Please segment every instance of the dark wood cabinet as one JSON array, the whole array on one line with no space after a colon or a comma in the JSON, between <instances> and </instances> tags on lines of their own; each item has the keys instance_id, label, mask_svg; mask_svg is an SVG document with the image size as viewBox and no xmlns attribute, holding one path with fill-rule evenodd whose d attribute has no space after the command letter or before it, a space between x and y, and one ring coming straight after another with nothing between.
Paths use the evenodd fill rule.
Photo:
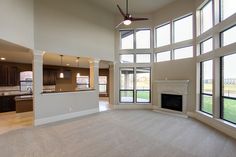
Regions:
<instances>
[{"instance_id":1,"label":"dark wood cabinet","mask_svg":"<svg viewBox=\"0 0 236 157\"><path fill-rule=\"evenodd\" d=\"M57 73L58 72L54 69L52 69L44 68L43 71L43 84L46 85L56 85Z\"/></svg>"},{"instance_id":2,"label":"dark wood cabinet","mask_svg":"<svg viewBox=\"0 0 236 157\"><path fill-rule=\"evenodd\" d=\"M1 96L0 99L0 113L2 112L6 112L15 111L15 98L14 100L15 96Z\"/></svg>"},{"instance_id":3,"label":"dark wood cabinet","mask_svg":"<svg viewBox=\"0 0 236 157\"><path fill-rule=\"evenodd\" d=\"M19 83L19 75L18 68L14 66L4 65L0 64L0 86L17 86Z\"/></svg>"}]
</instances>

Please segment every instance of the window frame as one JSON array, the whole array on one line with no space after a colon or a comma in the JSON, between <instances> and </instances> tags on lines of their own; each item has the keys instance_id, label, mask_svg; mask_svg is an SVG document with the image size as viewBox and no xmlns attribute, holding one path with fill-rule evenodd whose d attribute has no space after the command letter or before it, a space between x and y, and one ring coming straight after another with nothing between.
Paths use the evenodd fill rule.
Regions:
<instances>
[{"instance_id":1,"label":"window frame","mask_svg":"<svg viewBox=\"0 0 236 157\"><path fill-rule=\"evenodd\" d=\"M136 61L135 54L133 53L123 53L119 54L119 63L122 64L134 64ZM133 62L131 63L122 63L121 60L121 56L123 55L132 55L133 57Z\"/></svg>"},{"instance_id":2,"label":"window frame","mask_svg":"<svg viewBox=\"0 0 236 157\"><path fill-rule=\"evenodd\" d=\"M214 40L213 42L213 37L211 35L210 37L205 39L206 40L201 41L199 45L200 47L200 55L206 54L214 50L213 44ZM202 53L202 44L207 41L209 40L212 39L212 50L205 53Z\"/></svg>"},{"instance_id":3,"label":"window frame","mask_svg":"<svg viewBox=\"0 0 236 157\"><path fill-rule=\"evenodd\" d=\"M84 85L88 86L89 89L90 87L90 76L84 75L79 76L82 77L88 77L88 83L77 83L77 78L79 77L76 77L76 84L77 88L80 88L78 87Z\"/></svg>"},{"instance_id":4,"label":"window frame","mask_svg":"<svg viewBox=\"0 0 236 157\"><path fill-rule=\"evenodd\" d=\"M137 77L136 74L136 70L139 69L149 69L150 73L149 74L150 81L149 82L149 86L150 88L148 89L137 89L137 83L136 85L137 81L136 79L135 81L135 95L136 93L135 102L138 104L147 104L151 103L151 98L152 100L151 94L152 90L151 90L151 84L152 80L151 75L152 77L151 72L152 74L151 67L136 67L135 72L135 79ZM139 91L140 91L149 91L149 102L138 102L137 97L138 99L137 94Z\"/></svg>"},{"instance_id":5,"label":"window frame","mask_svg":"<svg viewBox=\"0 0 236 157\"><path fill-rule=\"evenodd\" d=\"M194 22L194 18L193 17L194 17L192 12L190 13L189 13L185 15L179 17L173 20L172 21L172 29L171 27L172 32L172 36L171 40L172 42L170 43L174 44L184 42L184 41L193 40L194 36L194 28L193 30ZM192 16L192 34L192 38L181 41L175 42L175 23L174 25L175 22L183 19L188 17L191 16Z\"/></svg>"},{"instance_id":6,"label":"window frame","mask_svg":"<svg viewBox=\"0 0 236 157\"><path fill-rule=\"evenodd\" d=\"M127 50L125 51L130 50L135 50L136 45L135 44L135 37L136 39L135 34L135 30L133 29L120 29L119 32L119 36L120 42L119 49L124 51ZM122 49L122 39L121 32L124 31L133 31L133 48L131 49Z\"/></svg>"},{"instance_id":7,"label":"window frame","mask_svg":"<svg viewBox=\"0 0 236 157\"><path fill-rule=\"evenodd\" d=\"M180 60L185 59L194 58L194 46L192 45L188 45L186 46L178 47L172 50L172 55L171 56L172 60ZM189 48L187 47L192 47L192 57L182 58L180 58L176 59L175 54L175 50L186 48Z\"/></svg>"},{"instance_id":8,"label":"window frame","mask_svg":"<svg viewBox=\"0 0 236 157\"><path fill-rule=\"evenodd\" d=\"M224 57L225 57L230 55L224 55L226 56L221 56L220 59L220 118L223 120L236 125L236 122L233 122L224 118L224 99L226 98L232 100L236 100L236 98L227 96L224 96L223 92L224 90L224 73L223 75L224 71ZM231 55L233 55L232 53Z\"/></svg>"},{"instance_id":9,"label":"window frame","mask_svg":"<svg viewBox=\"0 0 236 157\"><path fill-rule=\"evenodd\" d=\"M220 47L220 48L230 45L236 43L236 42L223 46L223 41L224 37L223 39L223 33L229 30L230 30L230 29L235 27L236 29L236 24L233 25L225 29L219 33L220 40L219 38L220 45L219 43Z\"/></svg>"},{"instance_id":10,"label":"window frame","mask_svg":"<svg viewBox=\"0 0 236 157\"><path fill-rule=\"evenodd\" d=\"M212 98L212 109L213 107L213 92L212 94L204 93L203 90L203 63L207 61L211 61L209 60L204 61L200 62L200 92L199 103L200 101L199 106L199 110L202 112L211 116L215 113L214 112L213 110L212 113L209 113L205 111L202 109L203 103L202 95L203 96L211 96ZM212 71L213 72L213 68ZM212 74L213 77L213 73ZM212 61L213 63L213 60Z\"/></svg>"},{"instance_id":11,"label":"window frame","mask_svg":"<svg viewBox=\"0 0 236 157\"><path fill-rule=\"evenodd\" d=\"M150 28L136 28L138 29L134 29L134 50L147 50L151 49L151 44L152 40L151 35L152 37L152 32ZM150 40L150 44L149 42L150 47L148 48L137 48L137 38L135 37L137 37L136 33L138 32L136 31L142 31L143 30L149 30L150 32L150 38L149 36Z\"/></svg>"},{"instance_id":12,"label":"window frame","mask_svg":"<svg viewBox=\"0 0 236 157\"><path fill-rule=\"evenodd\" d=\"M202 34L206 32L212 28L214 27L213 21L214 17L213 11L214 12L213 8L214 4L213 6L213 1L211 0L209 0L199 9L200 13L200 34ZM211 1L212 3L212 27L207 30L203 32L202 28L203 24L203 16L202 11L205 6L206 8L206 4L207 6Z\"/></svg>"},{"instance_id":13,"label":"window frame","mask_svg":"<svg viewBox=\"0 0 236 157\"><path fill-rule=\"evenodd\" d=\"M156 52L155 55L155 63L167 62L172 60L172 51L170 50L166 50L168 51ZM169 60L161 61L156 60L158 59L157 55L163 53L167 53L165 52L169 52L170 56Z\"/></svg>"},{"instance_id":14,"label":"window frame","mask_svg":"<svg viewBox=\"0 0 236 157\"><path fill-rule=\"evenodd\" d=\"M136 53L135 58L135 63L140 64L151 64L152 60L152 58L151 53ZM148 62L137 62L137 55L149 55L150 57L150 61Z\"/></svg>"},{"instance_id":15,"label":"window frame","mask_svg":"<svg viewBox=\"0 0 236 157\"><path fill-rule=\"evenodd\" d=\"M102 83L99 82L98 86L99 84L99 94L108 94L108 76L104 75L100 75L99 78L100 80L100 77L106 77L106 84ZM100 92L100 85L106 86L106 92Z\"/></svg>"},{"instance_id":16,"label":"window frame","mask_svg":"<svg viewBox=\"0 0 236 157\"><path fill-rule=\"evenodd\" d=\"M166 46L171 45L173 41L172 42L173 38L172 40L173 35L172 26L173 28L172 24L173 25L171 21L169 21L160 25L156 26L154 32L155 38L154 43L155 41L155 48L159 48L162 47ZM167 25L170 25L170 33L169 31L170 35L170 43L166 45L160 46L158 47L157 44L157 29L163 27Z\"/></svg>"}]
</instances>

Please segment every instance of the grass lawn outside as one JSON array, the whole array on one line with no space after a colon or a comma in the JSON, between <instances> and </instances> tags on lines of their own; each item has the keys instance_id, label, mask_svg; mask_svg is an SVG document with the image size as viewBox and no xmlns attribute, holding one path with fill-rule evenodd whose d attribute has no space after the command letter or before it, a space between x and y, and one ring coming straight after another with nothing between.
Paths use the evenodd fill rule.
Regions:
<instances>
[{"instance_id":1,"label":"grass lawn outside","mask_svg":"<svg viewBox=\"0 0 236 157\"><path fill-rule=\"evenodd\" d=\"M232 121L230 122L236 123L236 100L228 99L229 98L224 98L224 113L223 115L225 120ZM202 111L212 114L212 96L205 96L204 94L203 98Z\"/></svg>"}]
</instances>

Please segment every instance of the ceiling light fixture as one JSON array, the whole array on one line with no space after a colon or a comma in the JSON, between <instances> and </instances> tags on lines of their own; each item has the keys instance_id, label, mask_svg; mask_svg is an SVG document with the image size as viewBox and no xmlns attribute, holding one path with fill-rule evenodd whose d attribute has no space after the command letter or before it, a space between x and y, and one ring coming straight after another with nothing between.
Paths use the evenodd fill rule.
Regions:
<instances>
[{"instance_id":1,"label":"ceiling light fixture","mask_svg":"<svg viewBox=\"0 0 236 157\"><path fill-rule=\"evenodd\" d=\"M123 24L124 22L124 25L129 25L133 22L131 20L127 19L128 20L124 20Z\"/></svg>"},{"instance_id":2,"label":"ceiling light fixture","mask_svg":"<svg viewBox=\"0 0 236 157\"><path fill-rule=\"evenodd\" d=\"M61 59L61 71L59 75L59 78L64 78L64 75L62 67L63 55L60 55Z\"/></svg>"},{"instance_id":3,"label":"ceiling light fixture","mask_svg":"<svg viewBox=\"0 0 236 157\"><path fill-rule=\"evenodd\" d=\"M3 57L0 58L3 62L4 61L7 59Z\"/></svg>"},{"instance_id":4,"label":"ceiling light fixture","mask_svg":"<svg viewBox=\"0 0 236 157\"><path fill-rule=\"evenodd\" d=\"M80 57L77 57L76 61L77 65L78 69L79 67L79 61ZM76 76L77 78L80 77L80 73L78 72Z\"/></svg>"}]
</instances>

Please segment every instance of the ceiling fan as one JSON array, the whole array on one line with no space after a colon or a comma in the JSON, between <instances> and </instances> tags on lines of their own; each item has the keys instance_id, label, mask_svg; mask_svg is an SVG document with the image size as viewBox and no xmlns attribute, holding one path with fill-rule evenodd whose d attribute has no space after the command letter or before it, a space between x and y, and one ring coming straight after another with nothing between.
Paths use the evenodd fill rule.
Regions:
<instances>
[{"instance_id":1,"label":"ceiling fan","mask_svg":"<svg viewBox=\"0 0 236 157\"><path fill-rule=\"evenodd\" d=\"M120 6L117 4L117 6L120 12L124 19L121 23L116 26L117 29L121 24L128 25L129 25L133 22L131 21L139 21L148 20L148 18L140 18L132 17L131 13L130 15L129 13L129 9L128 6L129 8L128 0L126 0L126 13L124 13Z\"/></svg>"}]
</instances>

